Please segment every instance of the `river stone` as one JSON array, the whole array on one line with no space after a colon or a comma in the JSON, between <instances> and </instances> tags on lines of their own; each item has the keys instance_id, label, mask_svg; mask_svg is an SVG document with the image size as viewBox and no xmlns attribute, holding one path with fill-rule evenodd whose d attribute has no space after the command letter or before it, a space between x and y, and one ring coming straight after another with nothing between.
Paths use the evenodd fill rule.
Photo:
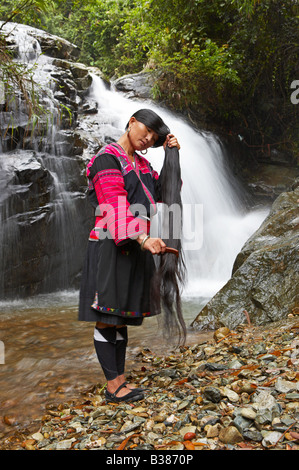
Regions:
<instances>
[{"instance_id":1,"label":"river stone","mask_svg":"<svg viewBox=\"0 0 299 470\"><path fill-rule=\"evenodd\" d=\"M243 434L243 432L249 430L252 424L252 420L244 418L243 416L239 415L235 417L233 422L234 424L240 432L241 433Z\"/></svg>"},{"instance_id":2,"label":"river stone","mask_svg":"<svg viewBox=\"0 0 299 470\"><path fill-rule=\"evenodd\" d=\"M221 392L223 395L223 396L227 397L229 401L234 402L239 402L239 395L235 392L229 388L227 387L221 387Z\"/></svg>"},{"instance_id":3,"label":"river stone","mask_svg":"<svg viewBox=\"0 0 299 470\"><path fill-rule=\"evenodd\" d=\"M196 426L192 425L187 425L189 426L185 426L181 428L179 432L182 437L186 436L185 435L185 434L190 433L196 433L196 428L197 430Z\"/></svg>"},{"instance_id":4,"label":"river stone","mask_svg":"<svg viewBox=\"0 0 299 470\"><path fill-rule=\"evenodd\" d=\"M291 413L299 413L299 401L295 402L291 402L286 404L286 410Z\"/></svg>"},{"instance_id":5,"label":"river stone","mask_svg":"<svg viewBox=\"0 0 299 470\"><path fill-rule=\"evenodd\" d=\"M244 418L254 420L256 417L256 413L252 408L248 407L249 408L243 408L240 410L241 414Z\"/></svg>"},{"instance_id":6,"label":"river stone","mask_svg":"<svg viewBox=\"0 0 299 470\"><path fill-rule=\"evenodd\" d=\"M243 439L242 435L235 426L229 426L226 428L224 428L220 430L219 437L220 441L226 444L235 444L239 442L243 441Z\"/></svg>"},{"instance_id":7,"label":"river stone","mask_svg":"<svg viewBox=\"0 0 299 470\"><path fill-rule=\"evenodd\" d=\"M262 444L264 447L268 447L276 444L282 436L283 434L277 431L273 431L268 433L267 434L264 438L263 437Z\"/></svg>"},{"instance_id":8,"label":"river stone","mask_svg":"<svg viewBox=\"0 0 299 470\"><path fill-rule=\"evenodd\" d=\"M213 336L216 342L218 342L224 338L229 335L230 331L229 328L225 327L223 327L216 330Z\"/></svg>"},{"instance_id":9,"label":"river stone","mask_svg":"<svg viewBox=\"0 0 299 470\"><path fill-rule=\"evenodd\" d=\"M44 437L42 433L38 432L37 432L33 434L32 433L32 438L37 441L43 441L44 439Z\"/></svg>"},{"instance_id":10,"label":"river stone","mask_svg":"<svg viewBox=\"0 0 299 470\"><path fill-rule=\"evenodd\" d=\"M259 431L255 430L245 430L242 434L245 440L246 439L251 440L256 442L260 442L263 440L263 436L262 435Z\"/></svg>"},{"instance_id":11,"label":"river stone","mask_svg":"<svg viewBox=\"0 0 299 470\"><path fill-rule=\"evenodd\" d=\"M279 405L271 394L270 392L265 391L261 391L258 395L254 397L254 401L253 406L257 409L257 413L255 419L255 423L258 425L263 426L269 423L272 423L273 419L280 416L281 410Z\"/></svg>"},{"instance_id":12,"label":"river stone","mask_svg":"<svg viewBox=\"0 0 299 470\"><path fill-rule=\"evenodd\" d=\"M56 450L68 450L70 449L72 445L76 440L75 438L71 438L71 439L64 440L57 442L56 446Z\"/></svg>"},{"instance_id":13,"label":"river stone","mask_svg":"<svg viewBox=\"0 0 299 470\"><path fill-rule=\"evenodd\" d=\"M235 260L232 277L226 284L208 303L200 312L191 325L196 329L215 329L225 326L231 329L247 322L244 311L249 312L251 323L258 325L276 321L284 318L298 305L299 263L298 239L299 233L299 187L294 183L294 189L280 194L274 202L268 216L258 229L245 244Z\"/></svg>"},{"instance_id":14,"label":"river stone","mask_svg":"<svg viewBox=\"0 0 299 470\"><path fill-rule=\"evenodd\" d=\"M222 394L220 390L216 387L210 386L208 386L203 389L203 394L206 399L213 402L213 403L217 403L221 401L222 397Z\"/></svg>"},{"instance_id":15,"label":"river stone","mask_svg":"<svg viewBox=\"0 0 299 470\"><path fill-rule=\"evenodd\" d=\"M139 427L141 423L139 422L135 423L131 421L126 421L122 427L121 426L120 432L122 432L126 433L131 431Z\"/></svg>"},{"instance_id":16,"label":"river stone","mask_svg":"<svg viewBox=\"0 0 299 470\"><path fill-rule=\"evenodd\" d=\"M293 382L282 379L284 378L278 377L275 384L275 389L280 393L287 393L291 391L293 391L297 389L298 383Z\"/></svg>"},{"instance_id":17,"label":"river stone","mask_svg":"<svg viewBox=\"0 0 299 470\"><path fill-rule=\"evenodd\" d=\"M163 434L166 428L166 425L163 423L158 423L153 426L153 431L154 433Z\"/></svg>"},{"instance_id":18,"label":"river stone","mask_svg":"<svg viewBox=\"0 0 299 470\"><path fill-rule=\"evenodd\" d=\"M206 437L209 438L213 438L218 437L220 432L223 428L220 423L216 423L215 425L211 425L209 424L205 426L204 430L206 433Z\"/></svg>"}]
</instances>

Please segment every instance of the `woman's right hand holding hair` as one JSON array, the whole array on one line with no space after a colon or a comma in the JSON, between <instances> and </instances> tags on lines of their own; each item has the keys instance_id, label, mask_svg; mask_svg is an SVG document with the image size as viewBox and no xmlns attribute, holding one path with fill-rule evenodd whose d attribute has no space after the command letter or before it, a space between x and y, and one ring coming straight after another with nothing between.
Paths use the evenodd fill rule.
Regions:
<instances>
[{"instance_id":1,"label":"woman's right hand holding hair","mask_svg":"<svg viewBox=\"0 0 299 470\"><path fill-rule=\"evenodd\" d=\"M166 245L164 241L160 238L156 238L148 237L145 241L143 245L142 244L143 240L148 236L146 234L142 234L136 239L139 244L142 245L143 249L149 251L153 254L160 254L165 253Z\"/></svg>"},{"instance_id":2,"label":"woman's right hand holding hair","mask_svg":"<svg viewBox=\"0 0 299 470\"><path fill-rule=\"evenodd\" d=\"M163 145L165 151L167 145L169 148L177 147L179 151L180 149L180 145L176 137L172 134L168 134L165 141Z\"/></svg>"}]
</instances>

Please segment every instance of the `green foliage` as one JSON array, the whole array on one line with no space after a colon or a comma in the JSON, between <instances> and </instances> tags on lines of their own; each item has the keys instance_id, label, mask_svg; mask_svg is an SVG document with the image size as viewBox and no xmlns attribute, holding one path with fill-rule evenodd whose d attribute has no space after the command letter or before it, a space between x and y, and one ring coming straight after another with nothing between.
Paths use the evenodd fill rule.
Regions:
<instances>
[{"instance_id":1,"label":"green foliage","mask_svg":"<svg viewBox=\"0 0 299 470\"><path fill-rule=\"evenodd\" d=\"M2 0L0 7L0 17L2 21L7 22L11 22L11 21L23 23L29 23L33 21L39 21L39 16L41 12L45 12L47 8L51 2L51 0Z\"/></svg>"},{"instance_id":2,"label":"green foliage","mask_svg":"<svg viewBox=\"0 0 299 470\"><path fill-rule=\"evenodd\" d=\"M213 123L227 131L231 131L244 136L249 145L260 146L262 151L272 145L292 150L296 138L294 122L298 116L298 110L290 101L290 84L298 77L298 4L293 0L93 0L23 0L40 6L33 11L26 11L18 20L39 27L72 41L81 48L81 62L99 67L109 78L139 71L143 69L160 71L155 88L156 97L175 109L198 113L209 126ZM0 9L0 13L6 11L6 18L12 10L7 7L13 2L3 1Z\"/></svg>"}]
</instances>

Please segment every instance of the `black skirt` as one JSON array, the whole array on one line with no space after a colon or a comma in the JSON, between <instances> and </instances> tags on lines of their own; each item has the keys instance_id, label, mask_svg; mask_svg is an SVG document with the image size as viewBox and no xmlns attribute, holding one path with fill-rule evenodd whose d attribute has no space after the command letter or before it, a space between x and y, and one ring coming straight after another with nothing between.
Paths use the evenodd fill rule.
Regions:
<instances>
[{"instance_id":1,"label":"black skirt","mask_svg":"<svg viewBox=\"0 0 299 470\"><path fill-rule=\"evenodd\" d=\"M110 237L97 240L89 240L82 275L79 304L79 321L101 322L114 325L141 325L144 318L152 315L150 303L150 282L155 269L153 255L147 251L141 251L138 242L132 240L118 247Z\"/></svg>"}]
</instances>

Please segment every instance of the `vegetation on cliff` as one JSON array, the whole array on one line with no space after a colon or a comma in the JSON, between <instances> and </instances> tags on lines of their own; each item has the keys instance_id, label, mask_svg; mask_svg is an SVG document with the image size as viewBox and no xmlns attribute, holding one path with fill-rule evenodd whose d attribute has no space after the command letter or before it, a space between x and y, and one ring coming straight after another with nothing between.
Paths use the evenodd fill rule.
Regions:
<instances>
[{"instance_id":1,"label":"vegetation on cliff","mask_svg":"<svg viewBox=\"0 0 299 470\"><path fill-rule=\"evenodd\" d=\"M69 40L81 47L81 62L99 67L109 78L137 72L145 68L161 71L155 87L155 97L174 109L186 112L198 119L209 128L214 125L228 133L239 135L247 145L265 155L274 150L280 150L295 155L298 148L298 113L296 85L299 81L298 70L298 6L294 0L191 0L187 2L180 0L69 0L16 0L12 2L4 0L0 8L1 19L12 19L39 27Z\"/></svg>"}]
</instances>

